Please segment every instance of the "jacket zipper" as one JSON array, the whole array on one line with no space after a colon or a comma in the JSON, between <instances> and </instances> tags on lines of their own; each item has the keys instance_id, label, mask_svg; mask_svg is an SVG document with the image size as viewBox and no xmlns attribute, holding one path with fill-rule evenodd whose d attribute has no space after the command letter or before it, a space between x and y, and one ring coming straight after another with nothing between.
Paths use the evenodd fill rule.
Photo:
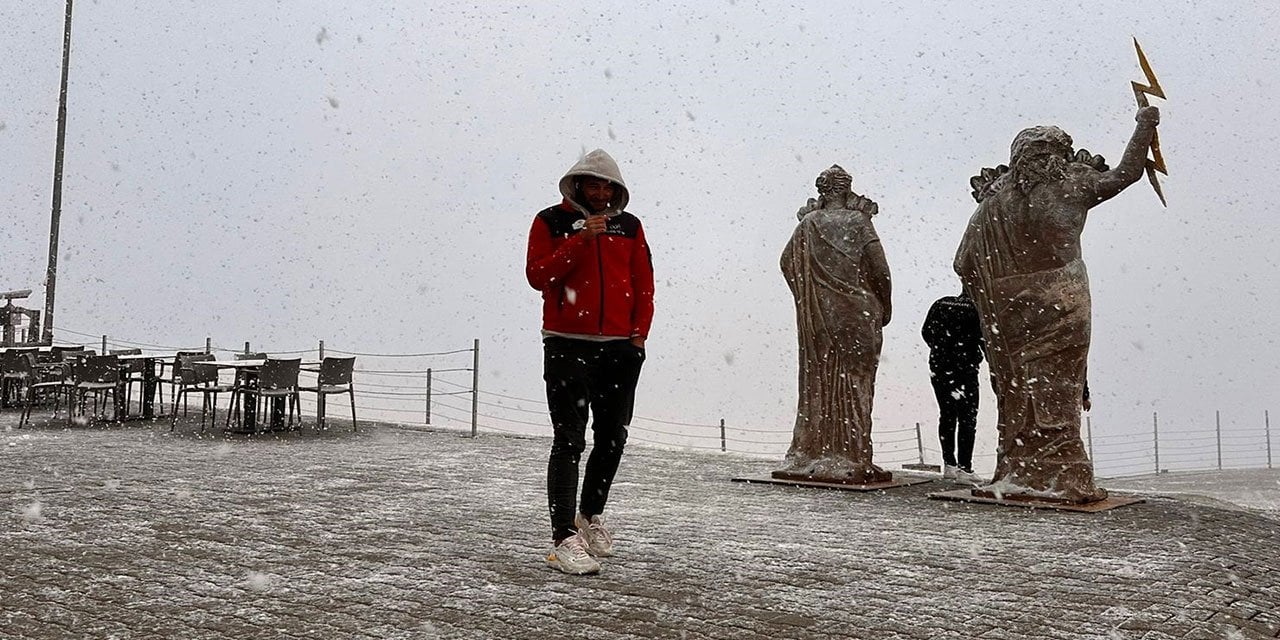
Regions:
<instances>
[{"instance_id":1,"label":"jacket zipper","mask_svg":"<svg viewBox=\"0 0 1280 640\"><path fill-rule=\"evenodd\" d=\"M598 267L599 271L600 293L599 335L603 335L605 306L605 288L603 268L603 262L600 243L600 238L597 234L595 238L596 243Z\"/></svg>"}]
</instances>

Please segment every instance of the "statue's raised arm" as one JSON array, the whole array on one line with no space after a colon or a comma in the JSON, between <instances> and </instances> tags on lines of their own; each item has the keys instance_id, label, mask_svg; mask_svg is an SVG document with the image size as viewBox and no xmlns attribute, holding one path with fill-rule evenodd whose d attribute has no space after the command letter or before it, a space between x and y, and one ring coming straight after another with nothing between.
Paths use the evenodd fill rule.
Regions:
<instances>
[{"instance_id":1,"label":"statue's raised arm","mask_svg":"<svg viewBox=\"0 0 1280 640\"><path fill-rule=\"evenodd\" d=\"M1117 195L1124 189L1138 180L1143 174L1149 149L1160 119L1159 108L1152 106L1140 108L1136 115L1137 124L1121 160L1115 168L1101 173L1095 189L1096 204L1103 202Z\"/></svg>"}]
</instances>

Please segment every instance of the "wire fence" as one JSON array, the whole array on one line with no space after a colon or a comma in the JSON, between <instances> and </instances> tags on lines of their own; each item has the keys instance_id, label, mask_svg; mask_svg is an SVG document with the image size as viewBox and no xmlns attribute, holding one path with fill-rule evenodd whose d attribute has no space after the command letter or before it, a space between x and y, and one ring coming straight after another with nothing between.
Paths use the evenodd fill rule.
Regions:
<instances>
[{"instance_id":1,"label":"wire fence","mask_svg":"<svg viewBox=\"0 0 1280 640\"><path fill-rule=\"evenodd\" d=\"M199 351L218 354L260 353L320 358L327 355L356 356L355 381L356 412L364 419L459 430L475 435L481 431L513 435L550 436L552 432L546 400L480 388L480 340L474 340L472 347L408 353L335 347L320 340L314 348L284 350L255 348L248 341L233 349L205 339L203 345L163 345L59 328L54 328L60 342L102 348L140 348L158 352ZM1269 410L1256 423L1224 427L1221 412L1215 412L1213 427L1198 426L1161 430L1159 413L1153 413L1150 433L1095 431L1092 418L1087 416L1081 432L1098 475L1115 476L1212 469L1274 467ZM788 449L793 434L790 426L772 428L727 423L725 419L703 422L636 415L629 426L629 440L656 446L777 458ZM932 421L911 426L875 426L872 436L877 465L922 468L940 465L942 458ZM998 455L993 450L974 453L975 466L993 468ZM302 414L315 416L316 400L304 397Z\"/></svg>"}]
</instances>

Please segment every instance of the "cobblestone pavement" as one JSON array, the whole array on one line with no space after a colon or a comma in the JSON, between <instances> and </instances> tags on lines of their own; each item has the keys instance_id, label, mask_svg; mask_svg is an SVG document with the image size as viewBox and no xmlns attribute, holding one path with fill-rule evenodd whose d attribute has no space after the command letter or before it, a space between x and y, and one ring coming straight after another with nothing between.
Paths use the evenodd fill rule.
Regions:
<instances>
[{"instance_id":1,"label":"cobblestone pavement","mask_svg":"<svg viewBox=\"0 0 1280 640\"><path fill-rule=\"evenodd\" d=\"M567 577L544 566L547 539L543 479L548 440L459 434L376 426L360 431L235 437L199 435L188 424L171 436L166 425L15 429L16 413L2 412L0 424L0 638L733 638L1269 638L1280 632L1280 543L1275 519L1165 498L1100 514L1063 513L927 500L939 482L869 494L730 483L733 475L768 472L770 461L631 446L623 463L608 511L619 549L599 576Z\"/></svg>"}]
</instances>

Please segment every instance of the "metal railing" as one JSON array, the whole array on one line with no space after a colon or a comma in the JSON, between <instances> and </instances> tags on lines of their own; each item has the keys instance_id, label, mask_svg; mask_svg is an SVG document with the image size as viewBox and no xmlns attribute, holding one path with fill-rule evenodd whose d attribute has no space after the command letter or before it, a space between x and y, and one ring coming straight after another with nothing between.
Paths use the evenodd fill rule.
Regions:
<instances>
[{"instance_id":1,"label":"metal railing","mask_svg":"<svg viewBox=\"0 0 1280 640\"><path fill-rule=\"evenodd\" d=\"M551 428L546 400L480 389L480 340L475 338L471 347L406 353L327 346L322 340L314 348L281 350L258 348L272 355L348 355L358 357L356 372L357 411L392 423L460 429L475 437L480 431L516 435L550 436ZM1153 412L1150 434L1096 432L1092 416L1087 416L1081 430L1097 474L1113 476L1212 469L1261 467L1274 468L1269 411L1264 411L1259 425L1224 430L1222 412L1214 411L1213 426L1171 429ZM789 447L793 433L790 426L770 428L731 424L723 416L699 422L636 414L629 428L631 441L657 446L778 458ZM933 429L921 425L933 425L931 420L904 427L877 424L872 434L876 463L882 466L940 464L941 456ZM251 351L249 342L237 350L216 345L209 337L198 347L156 344L57 328L55 332L66 342L108 347L133 347L170 352L196 350L231 354ZM995 466L995 451L977 451L973 457L988 467ZM314 414L314 402L308 399L303 409Z\"/></svg>"}]
</instances>

